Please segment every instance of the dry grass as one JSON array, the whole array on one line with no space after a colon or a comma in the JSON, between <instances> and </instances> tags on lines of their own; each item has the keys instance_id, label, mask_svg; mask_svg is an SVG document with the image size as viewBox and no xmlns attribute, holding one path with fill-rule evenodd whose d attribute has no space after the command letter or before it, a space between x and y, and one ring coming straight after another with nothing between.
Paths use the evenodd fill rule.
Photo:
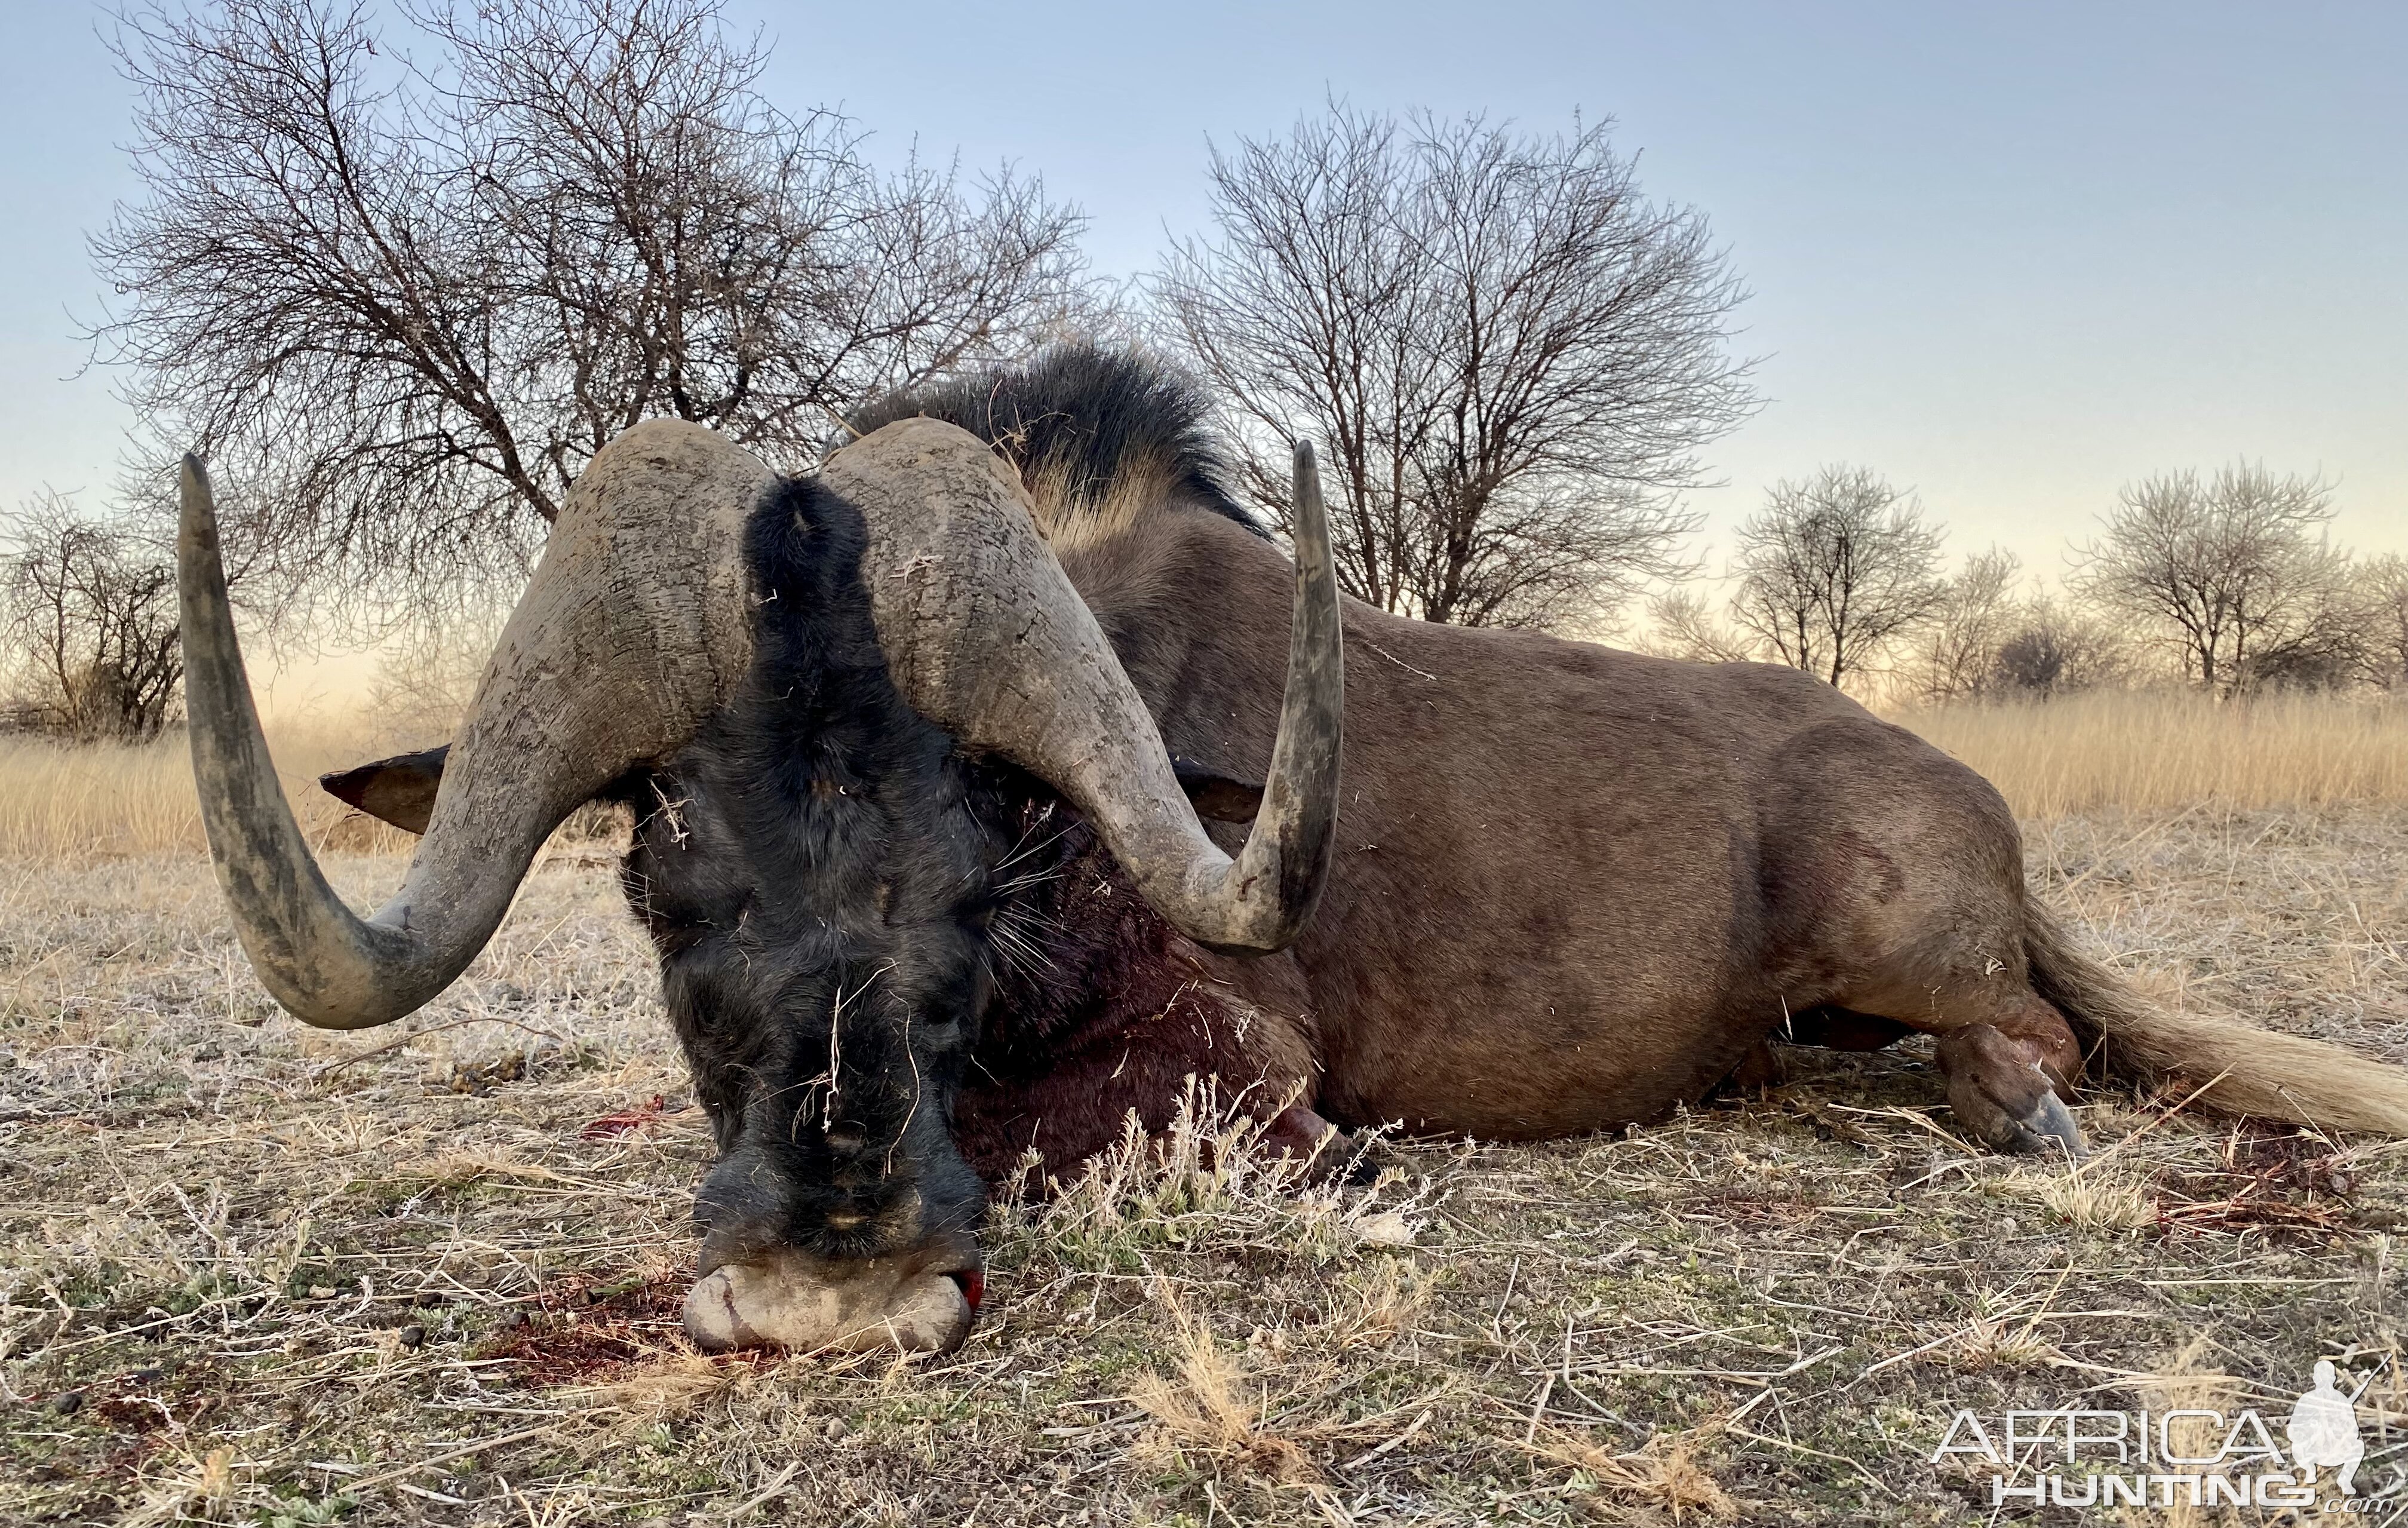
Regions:
<instances>
[{"instance_id":1,"label":"dry grass","mask_svg":"<svg viewBox=\"0 0 2408 1528\"><path fill-rule=\"evenodd\" d=\"M1283 1435L1267 1420L1271 1402L1267 1391L1251 1381L1215 1336L1208 1321L1191 1313L1167 1285L1162 1297L1172 1319L1171 1375L1140 1374L1132 1385L1131 1400L1162 1425L1160 1436L1145 1440L1182 1466L1198 1457L1214 1468L1247 1470L1282 1485L1318 1485L1325 1478L1297 1441Z\"/></svg>"},{"instance_id":2,"label":"dry grass","mask_svg":"<svg viewBox=\"0 0 2408 1528\"><path fill-rule=\"evenodd\" d=\"M1545 1442L1531 1449L1537 1455L1578 1472L1611 1500L1634 1506L1641 1521L1658 1511L1677 1525L1695 1516L1717 1520L1734 1517L1741 1508L1702 1461L1703 1449L1718 1429L1711 1422L1696 1430L1660 1432L1639 1450L1614 1453L1577 1434L1552 1428Z\"/></svg>"},{"instance_id":3,"label":"dry grass","mask_svg":"<svg viewBox=\"0 0 2408 1528\"><path fill-rule=\"evenodd\" d=\"M1075 1180L997 1205L986 1315L966 1348L938 1362L702 1358L681 1343L675 1315L695 1244L684 1217L710 1145L661 1016L651 954L592 847L566 844L540 864L494 944L449 994L398 1029L358 1037L305 1031L272 1007L229 939L201 857L0 858L0 1521L510 1524L1448 1524L1990 1522L1985 1472L1927 1461L1955 1408L2157 1405L2210 1391L2283 1409L2320 1354L2368 1366L2401 1341L2394 1236L2408 1225L2408 1145L2201 1121L2165 1100L2100 1097L2082 1110L2101 1154L2079 1169L1977 1156L1956 1144L1925 1047L1859 1058L1797 1051L1789 1084L1618 1136L1521 1147L1385 1143L1371 1185L1300 1185L1203 1096L1165 1140L1129 1138ZM2207 802L2028 821L2034 884L2092 938L2166 992L2408 1059L2408 807L2256 808ZM2397 1377L2360 1404L2388 1426L2359 1478L2386 1484L2406 1409ZM358 903L398 880L398 856L334 856L329 874Z\"/></svg>"},{"instance_id":4,"label":"dry grass","mask_svg":"<svg viewBox=\"0 0 2408 1528\"><path fill-rule=\"evenodd\" d=\"M2136 1392L2147 1397L2151 1409L2169 1417L2165 1438L2173 1450L2191 1458L2212 1452L2223 1439L2212 1420L2199 1416L2179 1416L2179 1412L2226 1411L2244 1403L2239 1380L2217 1368L2211 1333L2201 1332L2184 1343L2150 1373L2133 1382ZM2128 1524L2156 1523L2167 1528L2192 1528L2226 1515L2179 1500L2168 1506L2137 1510L2128 1506L2119 1509L2119 1520Z\"/></svg>"},{"instance_id":5,"label":"dry grass","mask_svg":"<svg viewBox=\"0 0 2408 1528\"><path fill-rule=\"evenodd\" d=\"M2286 694L2221 705L2190 691L2076 695L2042 703L1956 706L1901 713L1896 719L1990 778L2021 816L2050 817L2113 807L2155 811L2205 804L2245 808L2408 800L2408 705L2396 700Z\"/></svg>"},{"instance_id":6,"label":"dry grass","mask_svg":"<svg viewBox=\"0 0 2408 1528\"><path fill-rule=\"evenodd\" d=\"M2223 707L2186 693L2114 693L2029 704L1954 707L1900 713L1898 719L1987 775L2024 816L2048 818L2107 808L2160 810L2206 804L2250 807L2408 800L2408 705L2376 700L2291 695ZM143 746L75 747L25 739L0 739L0 858L200 852L204 846L184 742L173 737ZM312 839L351 853L406 850L408 838L345 811L315 787L316 775L421 742L361 720L335 717L272 727L269 737L295 812Z\"/></svg>"},{"instance_id":7,"label":"dry grass","mask_svg":"<svg viewBox=\"0 0 2408 1528\"><path fill-rule=\"evenodd\" d=\"M189 753L180 734L146 744L71 745L27 738L0 738L0 859L27 858L86 858L91 857L206 852ZM270 744L297 819L312 841L354 852L399 852L410 842L408 836L353 814L316 786L316 775L386 754L362 725L333 723L271 728Z\"/></svg>"},{"instance_id":8,"label":"dry grass","mask_svg":"<svg viewBox=\"0 0 2408 1528\"><path fill-rule=\"evenodd\" d=\"M0 1446L0 1521L524 1523L1339 1523L1986 1522L1986 1475L1926 1461L1955 1407L2160 1405L2206 1370L2171 1361L2203 1333L2253 1399L2298 1393L2313 1357L2397 1345L2393 1233L2408 1223L2408 1146L2217 1125L2108 1097L2084 1110L2102 1154L2079 1170L1973 1156L1954 1145L1925 1051L1852 1058L1800 1051L1790 1085L1619 1137L1525 1147L1383 1145L1373 1186L1301 1186L1202 1098L1165 1140L1130 1138L1073 1182L997 1207L987 1316L965 1350L937 1363L703 1359L678 1337L687 1204L710 1148L662 1024L649 953L598 865L561 851L538 870L497 942L460 986L397 1034L321 1035L274 1011L221 930L214 886L195 856L15 866L0 878L0 1381L13 1423ZM2147 948L2170 985L2396 1057L2408 1050L2408 812L2352 810L2084 815L2030 827L2038 882L2113 949ZM335 858L337 884L365 901L398 876L397 858Z\"/></svg>"}]
</instances>

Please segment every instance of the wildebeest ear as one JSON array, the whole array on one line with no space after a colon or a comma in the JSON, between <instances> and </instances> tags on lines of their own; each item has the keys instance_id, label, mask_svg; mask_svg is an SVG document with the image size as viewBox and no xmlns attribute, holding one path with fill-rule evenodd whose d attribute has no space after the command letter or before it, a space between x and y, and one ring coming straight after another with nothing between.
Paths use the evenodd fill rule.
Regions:
<instances>
[{"instance_id":1,"label":"wildebeest ear","mask_svg":"<svg viewBox=\"0 0 2408 1528\"><path fill-rule=\"evenodd\" d=\"M1258 814L1265 786L1235 779L1191 759L1173 757L1173 773L1199 817L1232 823L1249 822Z\"/></svg>"},{"instance_id":2,"label":"wildebeest ear","mask_svg":"<svg viewBox=\"0 0 2408 1528\"><path fill-rule=\"evenodd\" d=\"M329 793L367 814L414 834L423 834L430 820L448 752L448 744L421 752L398 756L321 776L320 785Z\"/></svg>"}]
</instances>

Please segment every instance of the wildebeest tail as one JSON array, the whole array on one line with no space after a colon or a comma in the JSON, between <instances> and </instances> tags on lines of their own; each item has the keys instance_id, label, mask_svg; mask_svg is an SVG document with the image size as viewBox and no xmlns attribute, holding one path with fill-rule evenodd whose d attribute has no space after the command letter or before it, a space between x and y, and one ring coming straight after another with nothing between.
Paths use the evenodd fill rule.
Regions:
<instances>
[{"instance_id":1,"label":"wildebeest tail","mask_svg":"<svg viewBox=\"0 0 2408 1528\"><path fill-rule=\"evenodd\" d=\"M2228 1116L2252 1116L2324 1127L2408 1135L2408 1073L2337 1045L2274 1031L2229 1018L2173 1013L2146 998L2078 946L2048 910L2032 901L2027 907L2026 947L2034 988L2065 1015L2097 1071L2127 1082L2169 1085L2184 1095L2202 1088L2198 1103Z\"/></svg>"}]
</instances>

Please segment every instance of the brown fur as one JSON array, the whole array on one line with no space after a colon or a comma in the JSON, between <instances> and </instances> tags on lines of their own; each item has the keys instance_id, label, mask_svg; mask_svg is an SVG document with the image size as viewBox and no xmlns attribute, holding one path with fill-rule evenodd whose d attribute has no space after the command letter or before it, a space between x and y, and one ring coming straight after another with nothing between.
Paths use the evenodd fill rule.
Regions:
<instances>
[{"instance_id":1,"label":"brown fur","mask_svg":"<svg viewBox=\"0 0 2408 1528\"><path fill-rule=\"evenodd\" d=\"M2408 1132L2408 1080L2329 1045L2158 1011L2079 954L2025 891L2019 832L2002 800L1975 773L1809 676L1784 668L1678 663L1523 632L1432 627L1349 602L1345 762L1338 857L1317 918L1291 953L1232 969L1236 992L1268 1012L1303 997L1296 1020L1316 1067L1311 1104L1337 1120L1508 1139L1562 1135L1656 1117L1724 1078L1785 1016L1825 1009L1939 1034L1953 1103L1968 1126L1996 1143L2034 1149L2050 1092L2070 1096L2087 1049L2123 1078L2223 1075L2207 1103L2275 1117ZM1290 571L1277 550L1224 518L1169 501L1055 542L1174 751L1242 779L1268 764L1285 653Z\"/></svg>"}]
</instances>

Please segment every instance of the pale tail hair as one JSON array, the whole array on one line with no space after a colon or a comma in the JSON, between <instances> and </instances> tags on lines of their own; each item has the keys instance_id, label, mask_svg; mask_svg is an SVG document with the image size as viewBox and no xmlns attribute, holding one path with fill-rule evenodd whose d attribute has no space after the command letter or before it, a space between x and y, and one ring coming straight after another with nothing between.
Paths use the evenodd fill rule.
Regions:
<instances>
[{"instance_id":1,"label":"pale tail hair","mask_svg":"<svg viewBox=\"0 0 2408 1528\"><path fill-rule=\"evenodd\" d=\"M2198 1104L2227 1116L2251 1116L2329 1128L2408 1135L2408 1072L2331 1044L2273 1031L2230 1017L2173 1012L2152 1001L2076 944L2055 916L2035 901L2028 904L2025 939L2034 989L2067 1016L2095 1071L2114 1079L2199 1091Z\"/></svg>"}]
</instances>

